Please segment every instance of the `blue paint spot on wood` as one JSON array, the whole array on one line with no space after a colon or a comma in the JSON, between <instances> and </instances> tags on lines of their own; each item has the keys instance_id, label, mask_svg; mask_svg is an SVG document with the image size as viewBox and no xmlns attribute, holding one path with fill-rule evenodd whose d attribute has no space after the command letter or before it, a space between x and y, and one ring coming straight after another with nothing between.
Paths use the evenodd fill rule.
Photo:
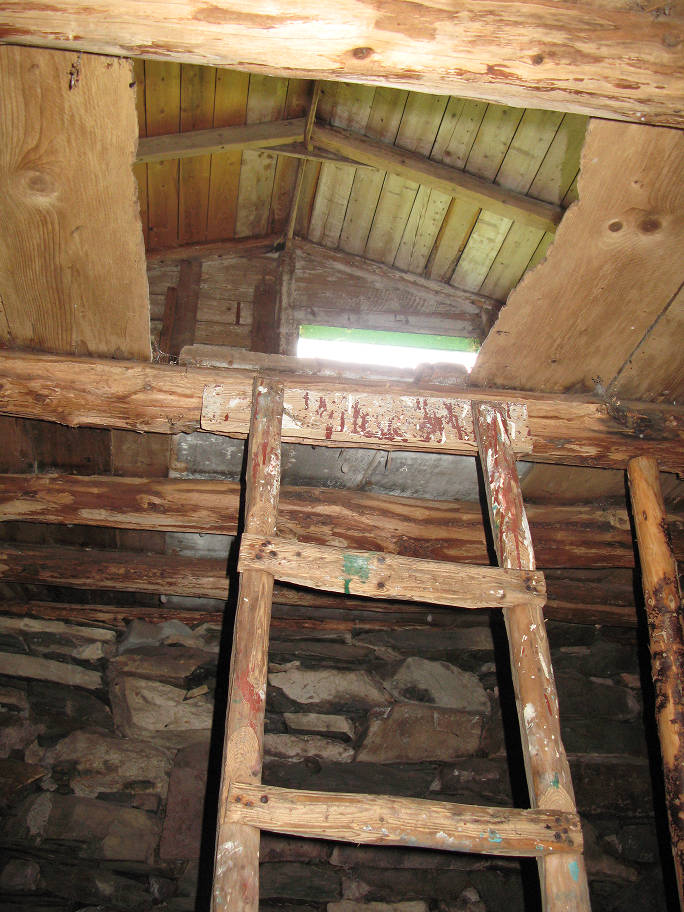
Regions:
<instances>
[{"instance_id":1,"label":"blue paint spot on wood","mask_svg":"<svg viewBox=\"0 0 684 912\"><path fill-rule=\"evenodd\" d=\"M569 863L569 869L572 879L577 883L579 879L579 865L577 861L573 861Z\"/></svg>"},{"instance_id":2,"label":"blue paint spot on wood","mask_svg":"<svg viewBox=\"0 0 684 912\"><path fill-rule=\"evenodd\" d=\"M496 831L490 828L488 838L491 843L499 844L503 841L501 836Z\"/></svg>"}]
</instances>

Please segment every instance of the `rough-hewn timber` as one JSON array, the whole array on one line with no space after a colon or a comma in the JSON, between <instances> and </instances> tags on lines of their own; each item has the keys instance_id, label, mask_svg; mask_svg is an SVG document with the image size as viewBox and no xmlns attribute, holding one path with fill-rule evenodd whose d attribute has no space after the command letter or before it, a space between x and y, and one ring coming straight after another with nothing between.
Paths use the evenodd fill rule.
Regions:
<instances>
[{"instance_id":1,"label":"rough-hewn timber","mask_svg":"<svg viewBox=\"0 0 684 912\"><path fill-rule=\"evenodd\" d=\"M231 416L232 435L245 437L248 431L253 373L234 370L179 368L159 365L60 357L0 351L0 413L56 421L64 424L119 428L166 433L196 430L199 426L205 387L223 386L224 394L237 400ZM651 453L666 471L684 471L684 412L681 408L639 403L625 403L617 416L604 403L592 398L471 389L455 391L453 398L480 401L517 402L527 407L531 451L524 457L532 461L624 468L630 457ZM368 383L317 380L315 388L335 391L341 388L353 395L407 395L413 400L438 396L451 401L448 389ZM439 437L429 446L436 451L475 453L472 441L460 441L454 436L447 446ZM413 449L416 444L388 436L376 441L363 437L363 445L387 449ZM322 440L304 428L289 429L289 440L325 443L325 429ZM282 376L286 388L305 388L311 381ZM351 444L344 440L334 445Z\"/></svg>"},{"instance_id":2,"label":"rough-hewn timber","mask_svg":"<svg viewBox=\"0 0 684 912\"><path fill-rule=\"evenodd\" d=\"M683 125L682 17L677 7L668 8L669 15L654 16L653 9L587 0L550 5L540 0L512 3L463 1L455 8L433 0L419 0L408 5L400 0L323 0L315 5L277 1L249 5L227 0L197 6L192 0L127 3L113 17L109 0L53 0L47 13L44 0L24 0L20 3L4 4L0 16L0 41L223 66L290 77L333 79L380 84L522 106L571 111L650 123Z\"/></svg>"},{"instance_id":3,"label":"rough-hewn timber","mask_svg":"<svg viewBox=\"0 0 684 912\"><path fill-rule=\"evenodd\" d=\"M236 783L230 789L228 813L233 820L249 823L270 831L306 837L338 840L357 844L392 845L518 857L529 857L576 852L582 848L582 834L578 815L559 812L486 807L428 800L363 794L329 793Z\"/></svg>"}]
</instances>

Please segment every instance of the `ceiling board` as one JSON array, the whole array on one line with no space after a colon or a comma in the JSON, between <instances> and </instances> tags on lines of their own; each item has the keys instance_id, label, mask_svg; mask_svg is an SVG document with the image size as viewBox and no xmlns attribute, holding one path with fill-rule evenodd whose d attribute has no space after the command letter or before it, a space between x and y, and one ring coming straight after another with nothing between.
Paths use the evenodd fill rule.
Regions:
<instances>
[{"instance_id":1,"label":"ceiling board","mask_svg":"<svg viewBox=\"0 0 684 912\"><path fill-rule=\"evenodd\" d=\"M135 182L131 170L137 138L134 82L130 63L114 58L82 57L66 52L1 46L0 53L0 224L0 344L51 351L150 360L150 349L146 267Z\"/></svg>"},{"instance_id":2,"label":"ceiling board","mask_svg":"<svg viewBox=\"0 0 684 912\"><path fill-rule=\"evenodd\" d=\"M485 343L471 377L478 384L552 391L594 387L593 378L601 377L606 388L671 299L684 279L684 261L681 255L684 232L684 134L680 131L592 120L585 141L579 185L580 202L566 213L544 263L525 277L513 293ZM653 393L661 392L663 373L653 380ZM649 383L645 376L642 391L646 394ZM677 357L671 368L681 370Z\"/></svg>"}]
</instances>

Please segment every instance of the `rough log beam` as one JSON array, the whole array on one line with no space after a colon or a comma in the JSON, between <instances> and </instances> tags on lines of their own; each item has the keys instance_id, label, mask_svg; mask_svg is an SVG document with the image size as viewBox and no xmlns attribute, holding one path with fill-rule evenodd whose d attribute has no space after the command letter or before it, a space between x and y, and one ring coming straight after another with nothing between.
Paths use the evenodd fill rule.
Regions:
<instances>
[{"instance_id":1,"label":"rough log beam","mask_svg":"<svg viewBox=\"0 0 684 912\"><path fill-rule=\"evenodd\" d=\"M316 125L313 131L313 140L319 147L405 179L431 188L452 197L456 197L500 215L545 231L554 231L561 219L563 212L561 207L544 202L506 188L495 183L386 143L343 129Z\"/></svg>"},{"instance_id":2,"label":"rough log beam","mask_svg":"<svg viewBox=\"0 0 684 912\"><path fill-rule=\"evenodd\" d=\"M339 840L356 844L391 845L516 857L535 857L581 851L582 834L578 815L555 812L486 807L428 800L364 794L329 793L236 783L230 790L228 813L233 820L245 822L269 831L305 837Z\"/></svg>"},{"instance_id":3,"label":"rough log beam","mask_svg":"<svg viewBox=\"0 0 684 912\"><path fill-rule=\"evenodd\" d=\"M655 696L655 708L661 749L672 849L680 904L684 909L684 639L681 590L679 586L676 562L669 539L657 463L653 458L641 457L630 462L627 470L641 566Z\"/></svg>"},{"instance_id":4,"label":"rough log beam","mask_svg":"<svg viewBox=\"0 0 684 912\"><path fill-rule=\"evenodd\" d=\"M549 4L541 0L512 3L499 0L466 0L451 8L434 0L418 0L408 6L401 0L339 0L297 5L281 0L251 4L247 15L244 4L228 0L199 6L190 0L161 0L153 5L135 0L113 10L111 0L58 0L46 11L44 0L26 0L4 5L0 14L0 40L16 43L222 66L289 77L331 79L380 84L521 106L537 107L660 124L683 125L684 70L682 66L681 15L674 6L668 16L655 16L651 7L608 4L592 0Z\"/></svg>"},{"instance_id":5,"label":"rough log beam","mask_svg":"<svg viewBox=\"0 0 684 912\"><path fill-rule=\"evenodd\" d=\"M18 545L0 544L0 580L72 588L138 592L208 598L224 601L229 596L225 560L190 557L181 555L145 554L137 552L66 548L61 546ZM631 573L627 571L612 571L589 585L576 578L572 571L556 571L561 577L547 576L548 599L544 609L545 616L578 623L604 623L619 626L636 626L635 604L625 599L625 589L631 589ZM413 611L411 604L383 600L351 598L325 593L314 593L277 586L274 599L279 604L307 606L312 609L335 608L344 611L409 612ZM424 607L417 607L417 616L425 616ZM427 613L437 614L441 609L432 607Z\"/></svg>"},{"instance_id":6,"label":"rough log beam","mask_svg":"<svg viewBox=\"0 0 684 912\"><path fill-rule=\"evenodd\" d=\"M171 433L199 430L204 389L221 385L228 395L236 397L240 406L231 412L232 436L245 437L248 433L253 372L225 369L203 369L0 351L0 413L67 424ZM623 403L619 416L614 418L609 407L593 398L504 391L467 389L453 391L453 398L519 404L527 408L529 433L525 458L531 461L623 468L632 456L654 454L665 471L684 472L684 412L681 408L642 403ZM351 397L397 396L411 399L435 398L452 400L448 388L419 388L412 384L394 384L316 379L316 389L334 392L343 388ZM375 446L385 450L417 448L415 442L387 435L382 440L334 441L333 445ZM474 454L474 442L453 440L447 446L438 437L422 447L435 451ZM296 442L327 442L301 428L284 428L284 436ZM311 386L311 379L282 375L286 389Z\"/></svg>"},{"instance_id":7,"label":"rough log beam","mask_svg":"<svg viewBox=\"0 0 684 912\"><path fill-rule=\"evenodd\" d=\"M215 534L236 535L241 491L239 482L170 478L131 478L108 476L27 475L0 475L0 520L99 526L140 530L195 533L210 530ZM281 535L323 545L342 543L345 547L436 560L482 564L489 563L482 511L478 503L439 501L311 487L286 486L281 489L278 530ZM527 510L540 567L634 567L634 551L627 510L577 505L528 505ZM675 554L684 557L684 515L668 516Z\"/></svg>"},{"instance_id":8,"label":"rough log beam","mask_svg":"<svg viewBox=\"0 0 684 912\"><path fill-rule=\"evenodd\" d=\"M520 572L441 561L424 560L376 552L353 550L331 546L320 546L272 536L265 538L243 533L240 544L239 570L265 570L281 581L321 590L377 598L386 598L474 609L532 604L543 608L546 592L543 575L535 572Z\"/></svg>"}]
</instances>

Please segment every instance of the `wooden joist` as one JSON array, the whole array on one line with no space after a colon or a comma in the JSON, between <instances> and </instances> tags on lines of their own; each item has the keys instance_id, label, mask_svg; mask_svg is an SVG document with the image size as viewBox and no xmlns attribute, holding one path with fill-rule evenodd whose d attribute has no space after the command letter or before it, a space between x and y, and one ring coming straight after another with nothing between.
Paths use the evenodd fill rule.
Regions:
<instances>
[{"instance_id":1,"label":"wooden joist","mask_svg":"<svg viewBox=\"0 0 684 912\"><path fill-rule=\"evenodd\" d=\"M195 533L210 530L215 534L236 535L240 502L240 483L199 479L24 474L0 476L0 520L101 526L126 529ZM318 544L340 544L348 548L396 553L419 558L479 564L489 564L482 510L478 502L462 501L437 501L345 490L292 486L281 487L278 534ZM634 567L634 552L628 513L624 508L587 505L529 505L527 509L539 567ZM684 515L668 515L675 553L684 558Z\"/></svg>"},{"instance_id":2,"label":"wooden joist","mask_svg":"<svg viewBox=\"0 0 684 912\"><path fill-rule=\"evenodd\" d=\"M136 158L136 163L142 163L183 158L234 150L269 148L283 144L303 141L305 131L305 118L297 118L261 123L240 125L139 138Z\"/></svg>"},{"instance_id":3,"label":"wooden joist","mask_svg":"<svg viewBox=\"0 0 684 912\"><path fill-rule=\"evenodd\" d=\"M672 849L680 906L684 907L684 633L682 627L682 597L678 579L677 565L667 533L667 525L657 463L654 459L643 457L630 462L628 469L629 485L640 558L655 696L655 712L660 742Z\"/></svg>"},{"instance_id":4,"label":"wooden joist","mask_svg":"<svg viewBox=\"0 0 684 912\"><path fill-rule=\"evenodd\" d=\"M524 604L544 605L546 593L543 574L535 572L519 572L459 563L425 560L375 552L352 550L330 546L315 545L275 536L261 537L244 533L241 538L238 567L239 571L262 569L281 581L322 590L367 597L429 602L433 604L473 609L514 606Z\"/></svg>"},{"instance_id":5,"label":"wooden joist","mask_svg":"<svg viewBox=\"0 0 684 912\"><path fill-rule=\"evenodd\" d=\"M386 143L339 128L316 125L313 131L313 142L324 149L424 186L503 216L545 231L554 231L560 221L563 214L561 207L538 200L495 183Z\"/></svg>"},{"instance_id":6,"label":"wooden joist","mask_svg":"<svg viewBox=\"0 0 684 912\"><path fill-rule=\"evenodd\" d=\"M314 147L327 153L332 160L355 167L359 164L390 173L450 196L456 197L500 215L546 231L554 231L563 216L562 208L444 164L352 131L312 123L308 143L305 118L259 123L140 138L136 159L138 163L204 155L234 149L268 149L276 154L294 154L290 144L303 142L297 157L314 157Z\"/></svg>"},{"instance_id":7,"label":"wooden joist","mask_svg":"<svg viewBox=\"0 0 684 912\"><path fill-rule=\"evenodd\" d=\"M244 438L249 430L252 371L188 368L0 351L0 413L76 425L119 428L166 433L197 430L200 425L204 388L222 386L227 401L236 400L230 411L230 433ZM363 397L388 396L407 397L412 401L436 397L450 406L453 400L513 402L527 408L529 435L525 458L532 461L624 468L631 457L651 453L666 471L684 471L684 413L681 408L642 403L623 403L619 414L594 398L488 390L458 390L453 397L445 390L358 381L316 381L316 388L335 391L343 387L353 406ZM417 443L389 433L375 441L363 436L363 428L357 440L336 439L333 444L375 446L382 449L415 449ZM431 441L422 447L436 451L475 454L474 441L453 438L446 444L435 426ZM326 441L328 415L322 414L316 434L307 427L283 428L289 440L311 443ZM306 388L310 380L283 375L286 391L292 388Z\"/></svg>"},{"instance_id":8,"label":"wooden joist","mask_svg":"<svg viewBox=\"0 0 684 912\"><path fill-rule=\"evenodd\" d=\"M391 845L506 856L531 857L582 851L582 835L578 815L561 812L495 808L428 800L365 794L331 793L237 783L230 788L228 818L274 832L312 838L339 840L356 844Z\"/></svg>"},{"instance_id":9,"label":"wooden joist","mask_svg":"<svg viewBox=\"0 0 684 912\"><path fill-rule=\"evenodd\" d=\"M347 80L474 98L506 104L576 112L649 123L684 125L681 100L684 95L680 12L673 6L668 15L656 16L653 9L587 0L550 7L542 0L503 4L489 0L465 0L452 9L435 0L417 0L408 6L400 0L390 0L381 6L372 0L331 0L305 5L276 0L251 4L247 16L244 4L226 0L200 6L188 0L160 0L156 4L129 3L112 15L111 0L53 0L47 13L44 0L25 0L6 6L0 14L0 34L4 40L18 43L222 66L289 77Z\"/></svg>"}]
</instances>

